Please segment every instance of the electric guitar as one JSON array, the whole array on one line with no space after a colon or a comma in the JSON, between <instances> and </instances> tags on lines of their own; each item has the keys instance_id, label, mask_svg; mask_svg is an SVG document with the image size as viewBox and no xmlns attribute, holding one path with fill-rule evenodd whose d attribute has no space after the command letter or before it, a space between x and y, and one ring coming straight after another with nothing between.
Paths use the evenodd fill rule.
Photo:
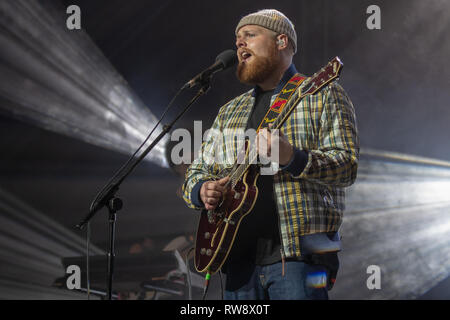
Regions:
<instances>
[{"instance_id":1,"label":"electric guitar","mask_svg":"<svg viewBox=\"0 0 450 320\"><path fill-rule=\"evenodd\" d=\"M226 186L226 190L219 205L213 210L204 210L201 214L197 231L195 247L195 266L197 271L213 274L218 271L226 260L238 231L241 222L247 214L251 212L258 196L257 179L259 175L259 166L254 163L257 158L256 148L251 148L249 142L245 141L245 158L234 165L229 174L230 178ZM315 93L323 87L338 78L343 65L339 58L335 57L329 63L307 80L302 89L298 89L291 97L281 112L272 124L271 129L279 129L285 122L302 99Z\"/></svg>"}]
</instances>

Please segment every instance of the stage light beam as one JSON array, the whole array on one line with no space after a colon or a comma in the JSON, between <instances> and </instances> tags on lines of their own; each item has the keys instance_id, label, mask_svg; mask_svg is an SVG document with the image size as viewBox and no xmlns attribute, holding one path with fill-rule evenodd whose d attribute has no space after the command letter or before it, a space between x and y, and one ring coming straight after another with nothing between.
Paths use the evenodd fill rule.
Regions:
<instances>
[{"instance_id":1,"label":"stage light beam","mask_svg":"<svg viewBox=\"0 0 450 320\"><path fill-rule=\"evenodd\" d=\"M126 154L132 154L143 141L156 123L156 118L133 91L83 30L69 30L66 26L67 13L51 4L43 1L6 0L0 2L0 112L48 130L69 136L99 146ZM144 158L163 167L168 166L164 153L166 137ZM154 139L161 130L157 129L152 137Z\"/></svg>"}]
</instances>

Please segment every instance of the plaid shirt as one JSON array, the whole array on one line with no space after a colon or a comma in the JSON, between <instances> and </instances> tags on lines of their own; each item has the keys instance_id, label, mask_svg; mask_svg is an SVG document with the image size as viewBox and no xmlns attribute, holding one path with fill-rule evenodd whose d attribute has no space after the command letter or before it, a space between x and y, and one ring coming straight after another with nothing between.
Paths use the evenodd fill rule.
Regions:
<instances>
[{"instance_id":1,"label":"plaid shirt","mask_svg":"<svg viewBox=\"0 0 450 320\"><path fill-rule=\"evenodd\" d=\"M306 96L295 109L280 130L296 150L306 151L305 168L298 174L293 174L294 170L279 169L274 176L274 196L278 212L283 255L288 258L301 256L300 243L302 236L322 232L337 232L342 222L345 197L344 187L350 186L356 179L359 154L359 144L354 107L344 90L337 82L332 82L313 95ZM228 174L239 152L239 144L236 138L230 138L230 134L245 130L249 116L255 102L254 89L239 96L222 106L199 152L199 156L187 170L183 190L183 197L188 206L195 209L204 209L198 199L198 193L202 182L222 178ZM282 87L278 86L271 100L272 104ZM298 90L306 83L307 78Z\"/></svg>"}]
</instances>

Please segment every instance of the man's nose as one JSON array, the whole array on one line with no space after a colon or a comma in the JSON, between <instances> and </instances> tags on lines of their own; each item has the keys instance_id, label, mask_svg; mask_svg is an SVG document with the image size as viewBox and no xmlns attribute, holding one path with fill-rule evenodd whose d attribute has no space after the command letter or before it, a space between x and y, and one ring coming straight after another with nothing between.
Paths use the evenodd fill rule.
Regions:
<instances>
[{"instance_id":1,"label":"man's nose","mask_svg":"<svg viewBox=\"0 0 450 320\"><path fill-rule=\"evenodd\" d=\"M246 45L245 41L241 38L237 38L239 39L236 39L236 47L239 48L246 46Z\"/></svg>"}]
</instances>

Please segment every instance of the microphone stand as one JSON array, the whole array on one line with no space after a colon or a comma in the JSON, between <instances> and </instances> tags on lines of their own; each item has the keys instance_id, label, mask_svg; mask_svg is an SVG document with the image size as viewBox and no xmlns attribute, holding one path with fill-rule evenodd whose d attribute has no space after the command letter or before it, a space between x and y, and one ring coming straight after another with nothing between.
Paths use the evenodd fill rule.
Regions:
<instances>
[{"instance_id":1,"label":"microphone stand","mask_svg":"<svg viewBox=\"0 0 450 320\"><path fill-rule=\"evenodd\" d=\"M112 282L114 271L114 262L115 254L114 250L115 234L116 213L123 208L123 203L121 199L115 196L121 184L132 171L156 145L172 128L175 123L184 115L195 101L209 90L210 86L211 76L200 79L200 83L201 87L197 93L189 102L182 111L178 114L174 120L167 125L164 125L162 131L145 150L129 167L124 169L116 180L116 182L112 182L106 187L104 192L95 199L90 208L89 214L75 227L81 230L93 217L99 210L106 206L109 212L109 246L107 256L108 260L107 275L107 299L112 301ZM187 86L185 85L183 89Z\"/></svg>"}]
</instances>

